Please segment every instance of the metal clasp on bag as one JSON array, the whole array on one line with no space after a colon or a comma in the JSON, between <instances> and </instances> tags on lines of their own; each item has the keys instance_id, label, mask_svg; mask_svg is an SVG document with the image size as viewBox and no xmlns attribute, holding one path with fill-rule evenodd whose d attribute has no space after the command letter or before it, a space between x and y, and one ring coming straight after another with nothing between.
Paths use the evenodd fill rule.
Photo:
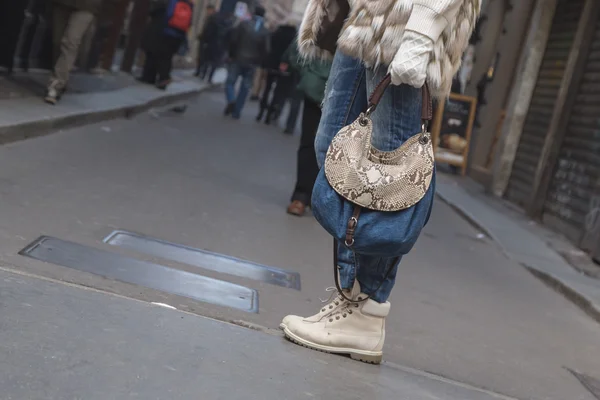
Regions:
<instances>
[{"instance_id":1,"label":"metal clasp on bag","mask_svg":"<svg viewBox=\"0 0 600 400\"><path fill-rule=\"evenodd\" d=\"M428 131L428 121L424 120L421 127L421 132L418 140L420 144L425 145L429 143L430 139L430 135Z\"/></svg>"},{"instance_id":2,"label":"metal clasp on bag","mask_svg":"<svg viewBox=\"0 0 600 400\"><path fill-rule=\"evenodd\" d=\"M362 114L360 119L359 120L359 124L362 126L367 126L370 118L370 115L375 111L376 107L376 105L372 104L374 105L369 106L366 111Z\"/></svg>"}]
</instances>

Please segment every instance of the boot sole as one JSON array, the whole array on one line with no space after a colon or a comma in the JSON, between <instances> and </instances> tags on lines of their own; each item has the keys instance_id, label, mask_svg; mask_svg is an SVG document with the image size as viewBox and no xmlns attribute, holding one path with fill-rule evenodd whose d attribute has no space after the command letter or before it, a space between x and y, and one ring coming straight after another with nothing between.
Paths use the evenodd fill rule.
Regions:
<instances>
[{"instance_id":1,"label":"boot sole","mask_svg":"<svg viewBox=\"0 0 600 400\"><path fill-rule=\"evenodd\" d=\"M354 349L329 347L316 344L301 338L290 331L285 325L281 324L280 328L284 330L284 333L287 339L301 346L314 350L326 353L344 355L349 355L351 359L371 364L380 364L382 361L382 352L376 352L362 351Z\"/></svg>"}]
</instances>

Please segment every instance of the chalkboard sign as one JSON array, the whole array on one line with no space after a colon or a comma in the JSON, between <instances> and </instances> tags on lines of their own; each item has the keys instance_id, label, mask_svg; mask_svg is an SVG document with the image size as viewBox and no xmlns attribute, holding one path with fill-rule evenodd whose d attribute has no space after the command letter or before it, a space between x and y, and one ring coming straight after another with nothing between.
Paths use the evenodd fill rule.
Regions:
<instances>
[{"instance_id":1,"label":"chalkboard sign","mask_svg":"<svg viewBox=\"0 0 600 400\"><path fill-rule=\"evenodd\" d=\"M466 170L470 140L476 108L476 98L453 93L449 97L445 103L438 103L432 133L434 142L436 162L445 163L455 166L460 167L463 175L465 174Z\"/></svg>"}]
</instances>

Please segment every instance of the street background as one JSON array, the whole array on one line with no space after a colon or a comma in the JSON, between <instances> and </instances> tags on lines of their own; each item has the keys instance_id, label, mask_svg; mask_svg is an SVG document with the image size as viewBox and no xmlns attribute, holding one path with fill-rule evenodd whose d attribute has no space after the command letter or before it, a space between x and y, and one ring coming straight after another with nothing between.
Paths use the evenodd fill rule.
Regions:
<instances>
[{"instance_id":1,"label":"street background","mask_svg":"<svg viewBox=\"0 0 600 400\"><path fill-rule=\"evenodd\" d=\"M308 398L312 397L390 398L391 393L406 393L405 399L468 399L503 398L480 389L523 400L591 400L595 398L568 369L593 377L600 377L600 325L583 311L505 255L499 245L442 201L436 201L433 216L412 253L403 260L391 300L383 367L370 367L338 357L318 354L286 343L276 328L287 313L314 314L328 294L324 289L332 285L331 240L312 217L296 218L284 213L294 184L298 137L284 135L280 127L255 123L256 105L248 105L240 122L222 117L225 96L215 87L189 103L185 114L157 108L128 120L110 120L0 147L0 255L4 287L0 292L0 306L10 328L0 349L1 386L12 388L8 398L40 398L38 387L44 379L56 386L54 378L83 364L90 375L113 367L127 371L121 380L92 381L82 386L65 379L48 398L87 397L110 382L115 384L113 399L133 397L130 366L158 388L156 398L190 398L195 390L219 394L209 398ZM259 313L253 314L218 306L26 258L17 253L42 234L254 288L259 292ZM302 287L299 291L153 258L103 244L102 239L118 228L299 273ZM164 378L163 365L185 370L193 382L193 369L206 373L206 367L199 367L198 357L208 363L235 365L230 384L216 383L206 375L193 386ZM255 379L280 379L282 386L245 386L235 380L256 364ZM64 357L77 348L76 365L39 364L39 360L55 357L58 348ZM164 310L112 296L116 295L169 305L179 310ZM154 365L169 352L157 349L177 343L178 356ZM210 317L250 328L227 327L183 312ZM425 379L422 390L400 386ZM350 381L360 384L354 390L340 391ZM287 394L280 392L288 385L301 385ZM27 375L26 389L15 377ZM451 383L436 392L440 379ZM469 388L466 394L455 394L456 387ZM407 368L423 372L406 377ZM214 370L214 376L227 376L225 371ZM115 329L123 336L109 340ZM307 379L305 374L314 369L318 374ZM115 354L111 360L103 359L100 354ZM105 302L120 304L115 309L105 306ZM178 318L187 320L183 325L173 325ZM423 378L423 373L435 374L435 379ZM193 350L192 343L210 350ZM379 380L389 380L387 384L373 385ZM133 349L121 355L125 345Z\"/></svg>"}]
</instances>

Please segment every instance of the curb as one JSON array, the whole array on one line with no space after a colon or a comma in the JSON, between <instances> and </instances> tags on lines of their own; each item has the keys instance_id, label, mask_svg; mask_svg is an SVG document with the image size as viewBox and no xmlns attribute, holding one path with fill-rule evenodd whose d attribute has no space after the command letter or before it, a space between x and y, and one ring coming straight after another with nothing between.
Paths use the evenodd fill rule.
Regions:
<instances>
[{"instance_id":1,"label":"curb","mask_svg":"<svg viewBox=\"0 0 600 400\"><path fill-rule=\"evenodd\" d=\"M0 127L0 145L47 135L54 133L62 129L71 128L91 124L113 119L126 118L131 118L151 108L164 106L191 99L203 92L211 89L214 85L209 85L205 87L186 90L171 94L167 93L162 96L132 105L120 106L113 108L87 111L33 121L25 122L7 126Z\"/></svg>"},{"instance_id":2,"label":"curb","mask_svg":"<svg viewBox=\"0 0 600 400\"><path fill-rule=\"evenodd\" d=\"M507 258L521 266L546 285L562 295L578 307L591 318L600 324L600 304L597 304L586 296L572 287L569 282L559 278L539 267L521 262L513 257L492 232L484 226L471 214L466 210L439 192L436 192L436 197L445 203L470 224L485 234L496 243ZM572 273L578 273L573 268Z\"/></svg>"}]
</instances>

